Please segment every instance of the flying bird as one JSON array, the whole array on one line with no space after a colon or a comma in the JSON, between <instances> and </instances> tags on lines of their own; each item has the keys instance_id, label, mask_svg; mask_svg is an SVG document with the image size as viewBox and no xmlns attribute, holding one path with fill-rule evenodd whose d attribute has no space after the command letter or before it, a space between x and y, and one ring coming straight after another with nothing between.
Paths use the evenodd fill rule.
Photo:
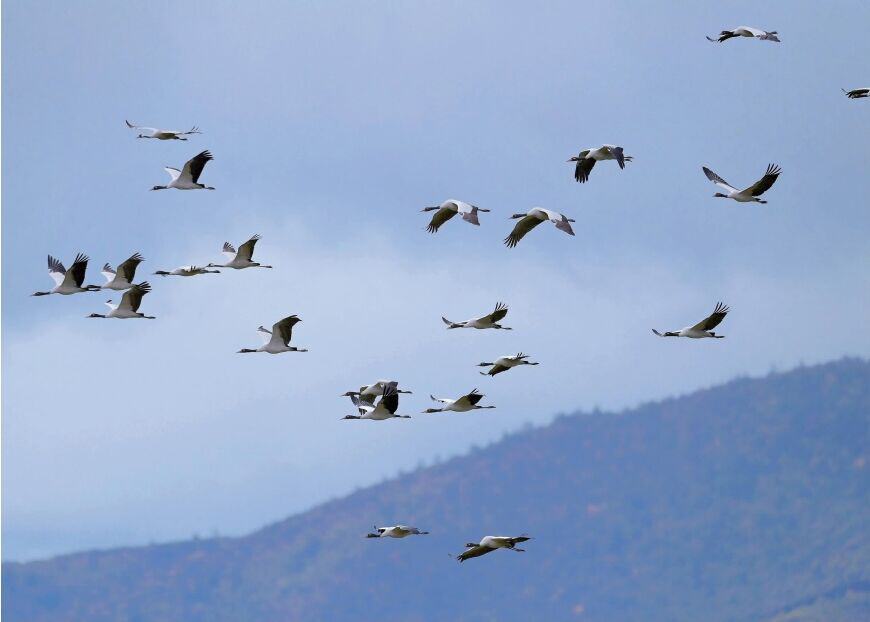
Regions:
<instances>
[{"instance_id":1,"label":"flying bird","mask_svg":"<svg viewBox=\"0 0 870 622\"><path fill-rule=\"evenodd\" d=\"M347 415L342 419L349 420L347 419L383 420L395 418L410 418L410 416L396 414L399 403L399 393L397 389L396 384L391 382L384 387L379 401L374 405L362 400L355 396L351 396L352 401L358 410L359 415Z\"/></svg>"},{"instance_id":2,"label":"flying bird","mask_svg":"<svg viewBox=\"0 0 870 622\"><path fill-rule=\"evenodd\" d=\"M453 199L449 199L438 206L426 207L421 211L426 212L437 210L433 215L427 228L428 232L433 233L437 232L442 225L457 214L461 214L463 220L472 224L479 226L478 212L490 212L489 209L480 208L464 202Z\"/></svg>"},{"instance_id":3,"label":"flying bird","mask_svg":"<svg viewBox=\"0 0 870 622\"><path fill-rule=\"evenodd\" d=\"M621 170L625 168L625 162L630 162L634 158L631 156L625 156L623 147L612 145L602 145L601 147L582 150L578 155L570 158L567 162L576 162L575 171L575 181L585 183L588 179L591 172L597 161L612 160L616 160Z\"/></svg>"},{"instance_id":4,"label":"flying bird","mask_svg":"<svg viewBox=\"0 0 870 622\"><path fill-rule=\"evenodd\" d=\"M729 307L718 301L716 305L713 313L703 320L692 326L683 328L676 331L669 331L662 333L653 328L652 331L655 335L662 337L684 337L696 339L701 338L724 338L724 335L718 335L712 330L721 323L729 311Z\"/></svg>"},{"instance_id":5,"label":"flying bird","mask_svg":"<svg viewBox=\"0 0 870 622\"><path fill-rule=\"evenodd\" d=\"M107 263L103 266L101 273L105 277L106 282L101 289L122 290L128 289L133 286L133 282L138 264L145 259L137 252L119 265L117 269L113 269L111 265Z\"/></svg>"},{"instance_id":6,"label":"flying bird","mask_svg":"<svg viewBox=\"0 0 870 622\"><path fill-rule=\"evenodd\" d=\"M461 322L454 322L449 320L442 316L442 321L447 325L448 329L463 328L486 329L496 329L511 330L513 328L501 326L498 322L504 318L508 312L508 307L503 303L499 302L491 313L481 317L471 319Z\"/></svg>"},{"instance_id":7,"label":"flying bird","mask_svg":"<svg viewBox=\"0 0 870 622\"><path fill-rule=\"evenodd\" d=\"M468 559L481 556L499 549L505 549L517 552L525 552L525 549L516 548L517 544L530 540L530 537L525 535L516 537L496 536L486 536L478 543L467 543L465 551L457 556L457 559L460 563Z\"/></svg>"},{"instance_id":8,"label":"flying bird","mask_svg":"<svg viewBox=\"0 0 870 622\"><path fill-rule=\"evenodd\" d=\"M732 30L722 30L716 39L709 36L705 37L712 42L723 42L734 37L747 37L776 42L780 42L777 31L767 31L745 26L741 26Z\"/></svg>"},{"instance_id":9,"label":"flying bird","mask_svg":"<svg viewBox=\"0 0 870 622\"><path fill-rule=\"evenodd\" d=\"M510 248L515 247L524 236L530 231L543 222L548 221L552 222L558 229L572 236L575 235L570 223L575 221L560 213L542 208L536 207L524 214L514 214L510 218L519 220L509 235L505 238L504 243Z\"/></svg>"},{"instance_id":10,"label":"flying bird","mask_svg":"<svg viewBox=\"0 0 870 622\"><path fill-rule=\"evenodd\" d=\"M129 128L146 132L146 134L140 133L137 138L155 139L162 140L180 140L185 141L189 139L182 137L193 134L202 134L196 126L187 131L171 130L165 130L156 128L140 126L135 125L126 120L124 121Z\"/></svg>"},{"instance_id":11,"label":"flying bird","mask_svg":"<svg viewBox=\"0 0 870 622\"><path fill-rule=\"evenodd\" d=\"M846 95L849 99L865 98L870 97L870 88L858 88L848 91L844 90L846 89L841 89Z\"/></svg>"},{"instance_id":12,"label":"flying bird","mask_svg":"<svg viewBox=\"0 0 870 622\"><path fill-rule=\"evenodd\" d=\"M454 412L466 412L479 409L492 409L496 406L480 406L479 403L485 395L479 393L476 388L470 392L456 399L440 398L430 395L432 400L444 405L437 408L429 408L422 412L426 414L451 411Z\"/></svg>"},{"instance_id":13,"label":"flying bird","mask_svg":"<svg viewBox=\"0 0 870 622\"><path fill-rule=\"evenodd\" d=\"M94 285L83 285L89 258L82 253L78 253L71 267L67 270L59 260L49 255L47 263L49 275L55 282L55 287L48 291L37 291L32 296L41 296L53 294L69 295L77 293L92 291L99 291L101 287Z\"/></svg>"},{"instance_id":14,"label":"flying bird","mask_svg":"<svg viewBox=\"0 0 870 622\"><path fill-rule=\"evenodd\" d=\"M494 376L517 366L524 365L537 365L540 363L528 361L529 356L521 352L515 355L509 355L501 356L493 362L483 362L478 365L480 367L492 367L487 372L478 372L482 375Z\"/></svg>"},{"instance_id":15,"label":"flying bird","mask_svg":"<svg viewBox=\"0 0 870 622\"><path fill-rule=\"evenodd\" d=\"M712 196L720 198L728 198L733 199L739 202L757 202L765 205L767 201L757 198L771 188L776 181L781 172L780 168L773 164L769 164L763 177L748 188L741 190L736 189L707 167L701 167L708 179L718 186L726 190L727 194L717 192Z\"/></svg>"},{"instance_id":16,"label":"flying bird","mask_svg":"<svg viewBox=\"0 0 870 622\"><path fill-rule=\"evenodd\" d=\"M256 243L261 238L256 234L239 246L238 252L229 242L225 242L222 249L222 252L228 260L225 264L216 264L212 263L206 264L208 268L222 268L242 269L256 267L272 269L272 265L265 265L252 261L252 257Z\"/></svg>"},{"instance_id":17,"label":"flying bird","mask_svg":"<svg viewBox=\"0 0 870 622\"><path fill-rule=\"evenodd\" d=\"M103 314L93 313L86 317L90 318L106 318L129 319L157 319L153 316L149 316L142 313L138 312L143 296L151 291L151 285L146 281L135 285L127 289L123 295L120 304L113 304L113 300L109 300L105 303L110 309L109 314Z\"/></svg>"},{"instance_id":18,"label":"flying bird","mask_svg":"<svg viewBox=\"0 0 870 622\"><path fill-rule=\"evenodd\" d=\"M265 352L271 354L276 354L286 352L306 352L309 350L302 348L297 348L289 345L292 335L293 326L302 321L297 315L291 315L280 320L273 325L271 331L261 325L257 329L264 341L264 345L256 349L248 349L244 348L238 351L238 353L248 353Z\"/></svg>"},{"instance_id":19,"label":"flying bird","mask_svg":"<svg viewBox=\"0 0 870 622\"><path fill-rule=\"evenodd\" d=\"M404 538L411 535L428 535L429 531L422 531L417 528L403 525L395 525L397 526L383 527L373 526L374 532L367 534L366 538Z\"/></svg>"},{"instance_id":20,"label":"flying bird","mask_svg":"<svg viewBox=\"0 0 870 622\"><path fill-rule=\"evenodd\" d=\"M343 394L342 397L356 397L360 401L371 405L377 397L381 396L385 387L391 385L398 387L398 382L389 380L378 380L371 384L360 387L359 391L349 391ZM410 394L413 392L406 390L396 389L399 394Z\"/></svg>"},{"instance_id":21,"label":"flying bird","mask_svg":"<svg viewBox=\"0 0 870 622\"><path fill-rule=\"evenodd\" d=\"M177 276L188 277L203 274L210 274L208 273L220 274L220 270L210 270L192 265L188 266L184 266L168 271L159 270L154 273L155 275L168 276Z\"/></svg>"},{"instance_id":22,"label":"flying bird","mask_svg":"<svg viewBox=\"0 0 870 622\"><path fill-rule=\"evenodd\" d=\"M154 185L151 190L158 190L174 188L181 190L188 190L201 189L214 190L215 188L198 183L199 178L206 164L214 158L208 150L204 150L186 162L181 170L171 167L163 167L172 179L168 185Z\"/></svg>"}]
</instances>

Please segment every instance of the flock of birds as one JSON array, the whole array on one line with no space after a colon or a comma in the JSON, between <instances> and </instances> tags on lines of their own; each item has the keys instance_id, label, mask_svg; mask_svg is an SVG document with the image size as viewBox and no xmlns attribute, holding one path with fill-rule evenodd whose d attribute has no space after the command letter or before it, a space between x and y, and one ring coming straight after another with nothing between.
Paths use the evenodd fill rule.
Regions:
<instances>
[{"instance_id":1,"label":"flock of birds","mask_svg":"<svg viewBox=\"0 0 870 622\"><path fill-rule=\"evenodd\" d=\"M32 296L65 295L106 290L123 292L119 304L109 300L105 303L110 309L106 314L92 313L87 318L156 319L139 311L143 297L152 290L149 281L134 283L137 268L145 259L137 252L114 268L106 262L101 272L107 282L101 285L84 284L89 257L79 252L68 270L57 258L48 255L48 271L56 286L50 290L35 292ZM344 420L384 420L411 417L398 413L400 394L411 394L392 380L379 380L342 395L350 399L358 414L345 415ZM254 249L261 236L255 234L237 248L225 241L222 251L227 260L223 263L209 263L204 266L188 265L168 270L157 270L153 275L186 277L220 273L219 269L273 268L253 260ZM513 214L510 218L518 221L504 240L505 246L512 248L541 223L550 222L558 229L573 236L572 219L561 213L534 206L528 212ZM738 202L767 203L760 197L774 185L782 170L771 163L760 180L743 189L735 188L706 166L701 169L709 180L725 192L715 192L714 197L732 199ZM265 342L259 348L242 348L238 353L262 353L307 352L307 349L290 345L294 326L303 321L294 313L275 322L270 330L260 325L257 330ZM171 180L165 185L154 185L151 190L215 190L199 181L205 167L213 158L209 150L203 150L185 163L182 169L164 167ZM607 144L583 150L567 161L575 163L574 180L586 184L597 162L615 160L620 169L633 160L620 146ZM433 234L456 215L472 225L480 226L479 214L491 211L459 200L450 199L437 206L425 207L422 212L434 212L426 230ZM658 337L724 338L714 331L730 310L719 301L711 314L696 324L672 331L651 330ZM500 549L523 552L517 545L531 539L527 534L517 536L486 536L476 543L467 543L465 551L455 557L461 562ZM508 313L508 306L500 301L490 313L463 321L454 321L441 317L448 329L513 330L501 324ZM455 398L430 397L438 406L425 409L422 413L465 412L496 407L479 404L485 396L476 389ZM186 131L139 126L126 121L127 128L138 131L137 139L146 139L187 141L189 136L202 133L196 126ZM539 364L529 360L529 355L520 352L514 355L504 355L478 366L490 368L480 374L493 377L516 367ZM745 37L780 43L777 32L742 26L706 39L720 43L735 37ZM367 538L402 538L430 533L407 525L376 527ZM843 91L849 99L868 98L870 87Z\"/></svg>"}]
</instances>

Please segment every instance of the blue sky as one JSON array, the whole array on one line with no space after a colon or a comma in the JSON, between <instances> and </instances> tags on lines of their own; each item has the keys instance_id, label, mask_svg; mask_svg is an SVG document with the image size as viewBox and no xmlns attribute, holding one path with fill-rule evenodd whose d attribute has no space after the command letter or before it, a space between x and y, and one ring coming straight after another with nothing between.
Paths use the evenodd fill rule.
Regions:
<instances>
[{"instance_id":1,"label":"blue sky","mask_svg":"<svg viewBox=\"0 0 870 622\"><path fill-rule=\"evenodd\" d=\"M551 3L532 9L522 3L114 3L20 2L3 7L3 558L30 559L85 548L163 541L208 533L239 534L416 465L498 439L504 432L578 409L616 408L717 383L736 375L870 351L867 176L870 100L848 101L838 89L868 86L870 4L858 2L818 3ZM83 317L102 308L104 294L31 298L27 294L50 286L44 259L49 252L68 264L77 250L92 256L88 282L99 282L98 266L142 252L141 275L192 262L218 261L223 240L239 243L256 231L263 236L256 255L276 268L183 280L157 280L142 306L157 322L91 321ZM458 395L479 386L497 410L378 423L338 421L350 409L340 393L380 377L395 377L414 392L399 409L413 415L427 406L427 394ZM706 164L737 186L751 184L771 161L784 168L764 207L719 200L699 168ZM304 318L293 337L309 354L240 357L234 351L260 343L254 329L291 313ZM576 238L542 226L511 251L500 243L513 224L506 218L537 204L576 218ZM699 319L721 298L734 309L722 326L725 341L655 340L649 328L677 328ZM202 177L216 192L147 192L166 181L163 165L177 166L205 147L215 155ZM574 184L568 158L581 148L606 143L622 144L636 160L620 172L612 162L597 166L588 184ZM451 197L491 209L478 229L454 220L431 237L420 209ZM510 304L509 332L445 331L439 316L463 319L487 311L500 299ZM542 365L483 379L474 364L519 349L533 354ZM123 119L147 125L202 128L204 134L185 142L138 141ZM713 46L703 36L743 24L780 31L782 44L737 39Z\"/></svg>"}]
</instances>

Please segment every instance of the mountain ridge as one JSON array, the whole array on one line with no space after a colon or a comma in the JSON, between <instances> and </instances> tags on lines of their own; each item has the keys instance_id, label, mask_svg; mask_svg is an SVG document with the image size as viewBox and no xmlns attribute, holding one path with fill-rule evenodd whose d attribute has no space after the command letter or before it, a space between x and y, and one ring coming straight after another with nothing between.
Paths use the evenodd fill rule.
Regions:
<instances>
[{"instance_id":1,"label":"mountain ridge","mask_svg":"<svg viewBox=\"0 0 870 622\"><path fill-rule=\"evenodd\" d=\"M4 563L3 614L21 620L127 620L357 619L363 610L383 619L523 619L543 614L546 619L690 619L707 610L707 619L773 619L833 598L839 607L849 593L861 595L870 575L861 562L869 558L866 445L870 415L870 363L860 359L843 359L757 378L739 378L728 383L616 413L560 415L549 424L512 433L484 447L353 492L243 536L77 553L39 562ZM500 551L464 564L460 573L446 554L460 552L464 543L491 533L524 533L535 537L522 555ZM434 534L392 542L362 538L373 522L414 524ZM457 603L436 602L427 586L455 595ZM382 581L403 586L382 599ZM508 589L506 594L488 590L495 584Z\"/></svg>"}]
</instances>

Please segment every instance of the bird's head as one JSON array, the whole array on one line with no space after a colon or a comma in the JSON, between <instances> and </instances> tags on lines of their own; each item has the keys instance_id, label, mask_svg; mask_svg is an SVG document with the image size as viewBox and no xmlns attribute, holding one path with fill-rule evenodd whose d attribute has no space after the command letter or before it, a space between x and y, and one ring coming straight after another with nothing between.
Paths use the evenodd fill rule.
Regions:
<instances>
[{"instance_id":1,"label":"bird's head","mask_svg":"<svg viewBox=\"0 0 870 622\"><path fill-rule=\"evenodd\" d=\"M581 158L578 156L572 156L571 158L566 161L569 162L576 162L580 160Z\"/></svg>"},{"instance_id":2,"label":"bird's head","mask_svg":"<svg viewBox=\"0 0 870 622\"><path fill-rule=\"evenodd\" d=\"M518 214L514 214L509 218L512 219L518 219L523 218L527 215L525 213L522 213Z\"/></svg>"},{"instance_id":3,"label":"bird's head","mask_svg":"<svg viewBox=\"0 0 870 622\"><path fill-rule=\"evenodd\" d=\"M89 319L92 318L106 318L106 316L102 314L94 313L92 313L89 315L85 317Z\"/></svg>"},{"instance_id":4,"label":"bird's head","mask_svg":"<svg viewBox=\"0 0 870 622\"><path fill-rule=\"evenodd\" d=\"M722 198L728 198L727 195L717 192L715 193L714 193L713 197Z\"/></svg>"},{"instance_id":5,"label":"bird's head","mask_svg":"<svg viewBox=\"0 0 870 622\"><path fill-rule=\"evenodd\" d=\"M167 189L167 186L156 185L151 188L152 192L153 191L164 189Z\"/></svg>"},{"instance_id":6,"label":"bird's head","mask_svg":"<svg viewBox=\"0 0 870 622\"><path fill-rule=\"evenodd\" d=\"M157 275L165 276L169 275L169 272L167 271L157 271L152 274Z\"/></svg>"},{"instance_id":7,"label":"bird's head","mask_svg":"<svg viewBox=\"0 0 870 622\"><path fill-rule=\"evenodd\" d=\"M347 415L342 418L343 420L354 419L360 419L360 416L356 415Z\"/></svg>"},{"instance_id":8,"label":"bird's head","mask_svg":"<svg viewBox=\"0 0 870 622\"><path fill-rule=\"evenodd\" d=\"M368 533L366 537L367 538L379 538L381 534L377 533Z\"/></svg>"},{"instance_id":9,"label":"bird's head","mask_svg":"<svg viewBox=\"0 0 870 622\"><path fill-rule=\"evenodd\" d=\"M470 548L478 546L478 543L466 543L465 546L466 548Z\"/></svg>"}]
</instances>

